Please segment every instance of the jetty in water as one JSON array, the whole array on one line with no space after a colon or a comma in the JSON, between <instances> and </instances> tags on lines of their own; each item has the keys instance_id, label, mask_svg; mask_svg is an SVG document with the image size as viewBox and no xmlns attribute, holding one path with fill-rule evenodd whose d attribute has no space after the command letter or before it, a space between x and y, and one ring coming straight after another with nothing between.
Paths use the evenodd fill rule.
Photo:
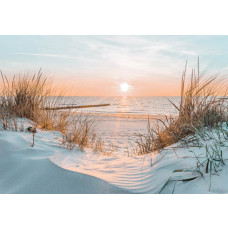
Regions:
<instances>
[{"instance_id":1,"label":"jetty in water","mask_svg":"<svg viewBox=\"0 0 228 228\"><path fill-rule=\"evenodd\" d=\"M47 107L43 109L47 110L54 110L69 109L73 109L86 108L97 107L110 106L110 104L100 104L96 105L83 105L79 106L73 105L68 106L52 107Z\"/></svg>"}]
</instances>

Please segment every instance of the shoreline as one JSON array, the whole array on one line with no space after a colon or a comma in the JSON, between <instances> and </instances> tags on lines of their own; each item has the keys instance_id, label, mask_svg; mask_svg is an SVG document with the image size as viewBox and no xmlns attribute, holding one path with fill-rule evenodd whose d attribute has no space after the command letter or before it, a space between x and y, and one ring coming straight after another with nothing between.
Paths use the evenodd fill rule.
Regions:
<instances>
[{"instance_id":1,"label":"shoreline","mask_svg":"<svg viewBox=\"0 0 228 228\"><path fill-rule=\"evenodd\" d=\"M137 119L148 120L148 117L150 120L155 119L165 119L165 115L161 115L145 114L139 114L121 113L103 113L89 112L85 112L81 111L83 112L73 112L72 114L88 116L101 117L111 117L118 118L133 119ZM175 116L176 115L171 115L173 116ZM171 116L170 115L166 115L169 116Z\"/></svg>"}]
</instances>

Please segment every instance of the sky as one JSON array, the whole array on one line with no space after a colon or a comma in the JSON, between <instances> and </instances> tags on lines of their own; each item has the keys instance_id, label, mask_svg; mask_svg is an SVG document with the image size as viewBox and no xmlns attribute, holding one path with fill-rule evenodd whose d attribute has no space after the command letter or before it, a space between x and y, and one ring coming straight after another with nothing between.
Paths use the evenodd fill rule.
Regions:
<instances>
[{"instance_id":1,"label":"sky","mask_svg":"<svg viewBox=\"0 0 228 228\"><path fill-rule=\"evenodd\" d=\"M197 60L199 55L200 61L200 69L206 76L218 73L225 75L228 71L228 36L119 36L62 36L0 36L0 70L10 76L21 73L32 73L36 72L41 68L43 73L60 86L68 88L69 95L88 96L120 96L124 95L133 96L174 96L179 95L179 89L181 77L186 61L188 61L188 73L190 74L192 68L197 68ZM128 85L127 91L121 91L123 83Z\"/></svg>"}]
</instances>

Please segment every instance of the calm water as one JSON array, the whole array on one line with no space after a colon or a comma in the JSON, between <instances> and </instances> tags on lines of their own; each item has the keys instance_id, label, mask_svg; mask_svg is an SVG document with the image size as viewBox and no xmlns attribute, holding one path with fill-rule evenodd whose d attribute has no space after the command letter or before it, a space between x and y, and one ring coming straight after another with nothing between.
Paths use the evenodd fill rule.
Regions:
<instances>
[{"instance_id":1,"label":"calm water","mask_svg":"<svg viewBox=\"0 0 228 228\"><path fill-rule=\"evenodd\" d=\"M173 106L168 99L175 103L178 103L180 97L121 97L90 97L85 96L81 97L68 97L66 101L61 105L68 105L72 104L77 105L87 105L106 104L110 104L110 106L80 109L84 112L88 113L92 113L106 115L127 115L131 116L144 115L162 115L177 114L177 110Z\"/></svg>"}]
</instances>

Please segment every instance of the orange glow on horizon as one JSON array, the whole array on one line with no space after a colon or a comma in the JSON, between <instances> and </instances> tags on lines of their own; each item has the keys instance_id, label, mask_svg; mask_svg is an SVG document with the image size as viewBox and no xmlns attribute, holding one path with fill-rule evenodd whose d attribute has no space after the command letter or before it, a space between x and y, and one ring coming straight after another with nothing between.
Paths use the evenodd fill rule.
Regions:
<instances>
[{"instance_id":1,"label":"orange glow on horizon","mask_svg":"<svg viewBox=\"0 0 228 228\"><path fill-rule=\"evenodd\" d=\"M180 80L170 80L165 83L164 80L152 79L137 79L127 82L125 82L108 78L106 79L97 78L91 79L82 78L78 79L74 79L70 78L72 79L61 81L63 80L56 81L55 85L60 88L65 88L67 96L180 96Z\"/></svg>"}]
</instances>

